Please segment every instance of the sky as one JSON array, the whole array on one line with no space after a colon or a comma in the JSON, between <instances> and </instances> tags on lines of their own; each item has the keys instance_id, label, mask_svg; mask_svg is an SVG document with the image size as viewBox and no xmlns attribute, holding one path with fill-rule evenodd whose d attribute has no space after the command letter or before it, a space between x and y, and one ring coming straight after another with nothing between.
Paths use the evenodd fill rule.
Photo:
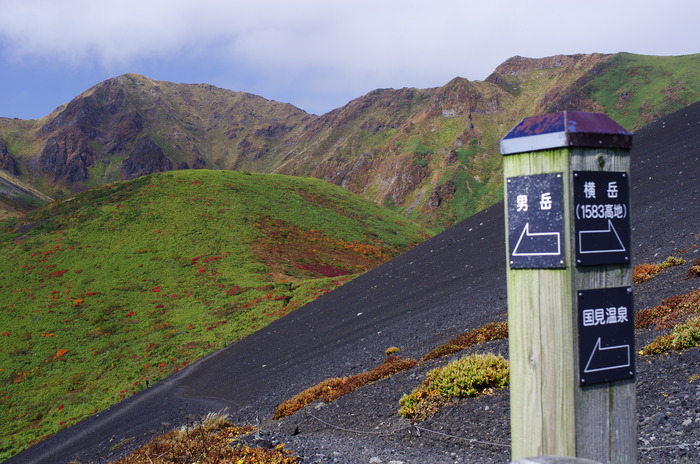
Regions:
<instances>
[{"instance_id":1,"label":"sky","mask_svg":"<svg viewBox=\"0 0 700 464\"><path fill-rule=\"evenodd\" d=\"M498 65L514 55L537 58L560 54L625 52L664 56L700 53L700 0L591 0L572 2L555 0L103 0L0 0L0 117L39 119L101 81L126 73L138 73L154 79L182 83L206 83L231 90L249 92L271 100L288 103L319 116L377 88L438 87L459 76L472 80L484 80Z\"/></svg>"}]
</instances>

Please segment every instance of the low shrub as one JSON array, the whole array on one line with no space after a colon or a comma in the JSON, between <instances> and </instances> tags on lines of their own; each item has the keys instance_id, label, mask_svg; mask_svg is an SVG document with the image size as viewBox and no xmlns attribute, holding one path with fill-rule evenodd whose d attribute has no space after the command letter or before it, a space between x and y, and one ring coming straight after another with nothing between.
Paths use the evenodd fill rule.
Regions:
<instances>
[{"instance_id":1,"label":"low shrub","mask_svg":"<svg viewBox=\"0 0 700 464\"><path fill-rule=\"evenodd\" d=\"M290 415L301 409L307 405L319 399L323 399L325 394L336 389L348 380L344 377L342 378L331 378L326 380L305 390L277 406L275 413L273 415L273 419L281 419Z\"/></svg>"},{"instance_id":2,"label":"low shrub","mask_svg":"<svg viewBox=\"0 0 700 464\"><path fill-rule=\"evenodd\" d=\"M509 363L504 357L490 354L475 354L450 363L443 367L431 370L426 375L425 381L411 393L403 396L399 402L400 406L399 412L401 416L414 422L425 420L438 412L440 408L454 398L473 396L482 393L490 393L493 388L500 388L506 386L509 382Z\"/></svg>"},{"instance_id":3,"label":"low shrub","mask_svg":"<svg viewBox=\"0 0 700 464\"><path fill-rule=\"evenodd\" d=\"M648 263L645 263L634 266L633 271L633 283L638 284L645 282L652 279L656 275L662 270L660 265Z\"/></svg>"},{"instance_id":4,"label":"low shrub","mask_svg":"<svg viewBox=\"0 0 700 464\"><path fill-rule=\"evenodd\" d=\"M396 354L400 352L400 348L396 347L397 346L394 346L390 347L385 350L385 354L388 356Z\"/></svg>"},{"instance_id":5,"label":"low shrub","mask_svg":"<svg viewBox=\"0 0 700 464\"><path fill-rule=\"evenodd\" d=\"M683 295L676 295L666 298L657 306L639 311L635 314L635 328L640 329L644 329L653 325L658 329L668 328L679 322L685 317L694 313L700 313L700 290L695 290Z\"/></svg>"},{"instance_id":6,"label":"low shrub","mask_svg":"<svg viewBox=\"0 0 700 464\"><path fill-rule=\"evenodd\" d=\"M687 269L686 279L688 279L700 277L700 258L696 258L696 259L692 261L691 266Z\"/></svg>"},{"instance_id":7,"label":"low shrub","mask_svg":"<svg viewBox=\"0 0 700 464\"><path fill-rule=\"evenodd\" d=\"M171 431L155 438L145 445L117 461L113 464L140 464L144 463L159 464L185 463L216 464L224 462L253 464L258 463L281 464L293 464L298 463L299 459L281 445L274 448L251 447L244 444L232 444L232 440L250 433L255 429L251 426L242 427L231 424L225 414L209 414L200 422Z\"/></svg>"},{"instance_id":8,"label":"low shrub","mask_svg":"<svg viewBox=\"0 0 700 464\"><path fill-rule=\"evenodd\" d=\"M661 267L664 269L670 267L678 266L686 263L686 260L682 258L674 256L670 256L666 258L666 259L662 264L661 262Z\"/></svg>"},{"instance_id":9,"label":"low shrub","mask_svg":"<svg viewBox=\"0 0 700 464\"><path fill-rule=\"evenodd\" d=\"M700 346L700 316L695 316L684 323L677 326L668 334L655 339L641 350L640 354L645 355L657 354L672 350L684 350Z\"/></svg>"},{"instance_id":10,"label":"low shrub","mask_svg":"<svg viewBox=\"0 0 700 464\"><path fill-rule=\"evenodd\" d=\"M410 369L417 364L415 360L394 355L389 355L383 363L368 371L350 377L336 378L331 378L307 389L279 405L273 415L273 419L281 419L290 415L316 400L321 400L326 403L334 401L364 386L390 376L396 373Z\"/></svg>"},{"instance_id":11,"label":"low shrub","mask_svg":"<svg viewBox=\"0 0 700 464\"><path fill-rule=\"evenodd\" d=\"M474 345L488 341L508 338L508 325L506 321L501 322L493 322L476 329L467 332L432 350L421 358L421 362L439 358L453 354Z\"/></svg>"},{"instance_id":12,"label":"low shrub","mask_svg":"<svg viewBox=\"0 0 700 464\"><path fill-rule=\"evenodd\" d=\"M395 355L389 355L383 363L368 371L349 377L345 383L341 385L334 391L328 393L324 400L326 402L333 401L366 385L391 376L399 372L405 371L412 368L417 364L416 360Z\"/></svg>"},{"instance_id":13,"label":"low shrub","mask_svg":"<svg viewBox=\"0 0 700 464\"><path fill-rule=\"evenodd\" d=\"M651 279L663 270L667 268L685 264L686 262L683 258L672 256L668 256L665 261L659 264L644 263L633 267L633 282L637 284L642 283Z\"/></svg>"}]
</instances>

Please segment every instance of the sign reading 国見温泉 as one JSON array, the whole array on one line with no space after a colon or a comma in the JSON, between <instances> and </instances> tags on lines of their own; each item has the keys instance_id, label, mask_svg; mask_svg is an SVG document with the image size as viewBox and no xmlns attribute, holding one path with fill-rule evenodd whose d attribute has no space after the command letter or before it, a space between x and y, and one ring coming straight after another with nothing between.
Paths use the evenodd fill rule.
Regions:
<instances>
[{"instance_id":1,"label":"sign reading \u56fd\u898b\u6e29\u6cc9","mask_svg":"<svg viewBox=\"0 0 700 464\"><path fill-rule=\"evenodd\" d=\"M579 372L581 385L586 385L627 379L634 376L634 318L631 286L578 291Z\"/></svg>"}]
</instances>

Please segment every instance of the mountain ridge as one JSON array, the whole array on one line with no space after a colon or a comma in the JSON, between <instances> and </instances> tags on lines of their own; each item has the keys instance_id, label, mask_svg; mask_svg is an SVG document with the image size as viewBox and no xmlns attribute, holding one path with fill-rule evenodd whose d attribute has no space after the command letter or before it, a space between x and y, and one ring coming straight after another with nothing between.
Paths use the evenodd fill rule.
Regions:
<instances>
[{"instance_id":1,"label":"mountain ridge","mask_svg":"<svg viewBox=\"0 0 700 464\"><path fill-rule=\"evenodd\" d=\"M377 203L388 206L439 231L501 199L499 139L521 119L534 114L565 110L605 112L629 130L700 99L700 80L693 71L700 65L700 54L671 57L595 53L534 58L510 57L482 82L457 77L442 86L428 89L377 89L323 115L311 115L298 108L250 94L217 88L207 84L177 84L128 73L99 83L44 118L30 122L0 120L0 139L8 146L5 165L15 164L19 177L50 196L59 197L107 182L170 169L226 169L317 177L342 186Z\"/></svg>"}]
</instances>

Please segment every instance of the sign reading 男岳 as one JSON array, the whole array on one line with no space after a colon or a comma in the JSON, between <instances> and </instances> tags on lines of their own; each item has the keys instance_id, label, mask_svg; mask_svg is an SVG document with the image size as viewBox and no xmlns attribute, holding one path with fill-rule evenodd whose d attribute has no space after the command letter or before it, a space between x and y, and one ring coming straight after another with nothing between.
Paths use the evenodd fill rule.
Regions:
<instances>
[{"instance_id":1,"label":"sign reading \u7537\u5cb3","mask_svg":"<svg viewBox=\"0 0 700 464\"><path fill-rule=\"evenodd\" d=\"M634 377L634 319L631 287L614 287L578 291L579 373L580 384L585 385L628 379Z\"/></svg>"},{"instance_id":2,"label":"sign reading \u7537\u5cb3","mask_svg":"<svg viewBox=\"0 0 700 464\"><path fill-rule=\"evenodd\" d=\"M630 246L629 181L626 172L574 171L573 175L576 254L576 265L596 265L625 264L630 263Z\"/></svg>"},{"instance_id":3,"label":"sign reading \u7537\u5cb3","mask_svg":"<svg viewBox=\"0 0 700 464\"><path fill-rule=\"evenodd\" d=\"M507 193L509 264L512 269L537 268L565 268L563 239L564 235L563 208L563 186L562 173L548 173L535 175L511 177L507 179Z\"/></svg>"}]
</instances>

